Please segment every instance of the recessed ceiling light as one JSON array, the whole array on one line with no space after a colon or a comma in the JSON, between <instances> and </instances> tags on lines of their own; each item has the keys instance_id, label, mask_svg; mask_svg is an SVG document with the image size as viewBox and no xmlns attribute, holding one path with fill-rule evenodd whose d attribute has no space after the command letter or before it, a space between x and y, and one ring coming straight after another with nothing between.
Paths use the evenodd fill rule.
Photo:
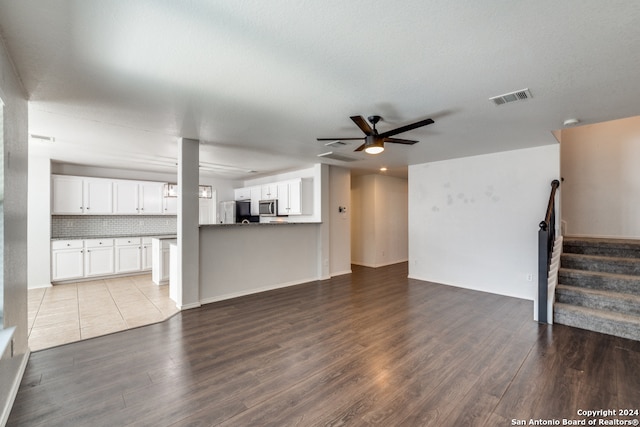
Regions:
<instances>
[{"instance_id":1,"label":"recessed ceiling light","mask_svg":"<svg viewBox=\"0 0 640 427\"><path fill-rule=\"evenodd\" d=\"M381 166L380 171L387 171L387 168L386 167L382 167Z\"/></svg>"}]
</instances>

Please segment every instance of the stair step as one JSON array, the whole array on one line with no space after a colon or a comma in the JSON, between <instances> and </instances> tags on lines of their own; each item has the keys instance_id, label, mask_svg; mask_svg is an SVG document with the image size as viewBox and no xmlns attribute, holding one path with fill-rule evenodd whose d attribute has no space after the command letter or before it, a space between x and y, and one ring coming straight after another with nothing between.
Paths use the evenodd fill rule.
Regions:
<instances>
[{"instance_id":1,"label":"stair step","mask_svg":"<svg viewBox=\"0 0 640 427\"><path fill-rule=\"evenodd\" d=\"M640 259L625 257L619 257L596 255L589 255L569 253L563 253L561 257L561 266L569 269L593 271L640 276Z\"/></svg>"},{"instance_id":2,"label":"stair step","mask_svg":"<svg viewBox=\"0 0 640 427\"><path fill-rule=\"evenodd\" d=\"M559 284L556 288L556 301L560 303L616 312L629 315L640 316L640 296L610 291L583 288Z\"/></svg>"},{"instance_id":3,"label":"stair step","mask_svg":"<svg viewBox=\"0 0 640 427\"><path fill-rule=\"evenodd\" d=\"M607 312L591 308L576 306L560 303L554 304L554 323L560 324L612 335L624 338L640 341L640 316L635 316L618 313Z\"/></svg>"},{"instance_id":4,"label":"stair step","mask_svg":"<svg viewBox=\"0 0 640 427\"><path fill-rule=\"evenodd\" d=\"M563 239L563 252L590 255L598 255L631 258L640 258L640 240L620 239L592 238L582 238L565 236Z\"/></svg>"},{"instance_id":5,"label":"stair step","mask_svg":"<svg viewBox=\"0 0 640 427\"><path fill-rule=\"evenodd\" d=\"M578 287L611 291L630 294L640 296L640 277L631 275L597 272L560 268L558 275L558 283L565 285Z\"/></svg>"}]
</instances>

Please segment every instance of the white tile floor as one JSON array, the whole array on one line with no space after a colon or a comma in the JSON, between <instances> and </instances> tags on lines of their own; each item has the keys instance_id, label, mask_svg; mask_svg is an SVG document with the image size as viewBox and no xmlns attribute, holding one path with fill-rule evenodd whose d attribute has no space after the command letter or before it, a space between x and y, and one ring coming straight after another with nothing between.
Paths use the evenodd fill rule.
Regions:
<instances>
[{"instance_id":1,"label":"white tile floor","mask_svg":"<svg viewBox=\"0 0 640 427\"><path fill-rule=\"evenodd\" d=\"M179 311L169 296L169 285L158 286L151 281L151 274L57 285L48 288L30 289L28 295L29 347L34 351L161 321L169 317Z\"/></svg>"}]
</instances>

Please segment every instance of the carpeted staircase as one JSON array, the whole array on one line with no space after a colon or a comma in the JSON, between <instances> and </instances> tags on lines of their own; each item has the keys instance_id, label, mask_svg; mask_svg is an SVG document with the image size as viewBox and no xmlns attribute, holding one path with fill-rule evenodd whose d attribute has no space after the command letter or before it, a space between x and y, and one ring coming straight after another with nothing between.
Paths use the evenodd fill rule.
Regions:
<instances>
[{"instance_id":1,"label":"carpeted staircase","mask_svg":"<svg viewBox=\"0 0 640 427\"><path fill-rule=\"evenodd\" d=\"M562 324L640 341L640 240L581 238L573 238L565 236L557 285L555 293L556 302L554 306L554 323Z\"/></svg>"}]
</instances>

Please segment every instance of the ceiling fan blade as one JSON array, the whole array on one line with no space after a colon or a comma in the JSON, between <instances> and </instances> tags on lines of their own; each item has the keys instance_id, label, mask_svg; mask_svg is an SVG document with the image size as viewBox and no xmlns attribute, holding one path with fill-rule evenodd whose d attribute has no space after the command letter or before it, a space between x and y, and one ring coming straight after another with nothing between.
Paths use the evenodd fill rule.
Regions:
<instances>
[{"instance_id":1,"label":"ceiling fan blade","mask_svg":"<svg viewBox=\"0 0 640 427\"><path fill-rule=\"evenodd\" d=\"M368 136L373 134L373 130L372 129L367 122L362 116L351 116L352 121Z\"/></svg>"},{"instance_id":2,"label":"ceiling fan blade","mask_svg":"<svg viewBox=\"0 0 640 427\"><path fill-rule=\"evenodd\" d=\"M361 145L353 151L360 151L364 150L365 146L365 144L363 144Z\"/></svg>"},{"instance_id":3,"label":"ceiling fan blade","mask_svg":"<svg viewBox=\"0 0 640 427\"><path fill-rule=\"evenodd\" d=\"M317 141L333 141L350 140L361 140L364 138L360 137L358 138L317 138Z\"/></svg>"},{"instance_id":4,"label":"ceiling fan blade","mask_svg":"<svg viewBox=\"0 0 640 427\"><path fill-rule=\"evenodd\" d=\"M395 135L404 132L424 126L434 123L434 122L431 118L410 124L391 130L379 134L380 137L387 137Z\"/></svg>"},{"instance_id":5,"label":"ceiling fan blade","mask_svg":"<svg viewBox=\"0 0 640 427\"><path fill-rule=\"evenodd\" d=\"M409 145L412 145L420 141L415 140L411 140L395 138L384 138L384 142L397 143Z\"/></svg>"}]
</instances>

